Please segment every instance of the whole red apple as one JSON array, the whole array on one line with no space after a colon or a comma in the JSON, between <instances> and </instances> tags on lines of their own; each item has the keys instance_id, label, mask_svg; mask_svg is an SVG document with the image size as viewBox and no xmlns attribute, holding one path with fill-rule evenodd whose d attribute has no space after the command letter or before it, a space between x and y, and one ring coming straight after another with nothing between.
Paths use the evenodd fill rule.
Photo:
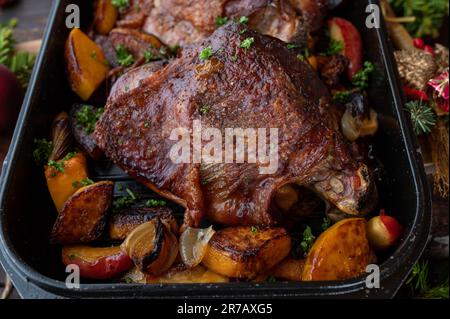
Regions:
<instances>
[{"instance_id":1,"label":"whole red apple","mask_svg":"<svg viewBox=\"0 0 450 319\"><path fill-rule=\"evenodd\" d=\"M23 97L23 91L19 82L14 74L8 69L4 66L0 64L0 132L4 132L9 130L13 128L16 122L20 109Z\"/></svg>"},{"instance_id":2,"label":"whole red apple","mask_svg":"<svg viewBox=\"0 0 450 319\"><path fill-rule=\"evenodd\" d=\"M340 54L344 55L349 61L349 66L347 72L348 80L352 80L355 74L362 68L363 48L362 40L361 36L359 32L353 24L349 21L342 18L335 17L329 20L328 25L329 25L330 37L334 40L343 43L343 48Z\"/></svg>"}]
</instances>

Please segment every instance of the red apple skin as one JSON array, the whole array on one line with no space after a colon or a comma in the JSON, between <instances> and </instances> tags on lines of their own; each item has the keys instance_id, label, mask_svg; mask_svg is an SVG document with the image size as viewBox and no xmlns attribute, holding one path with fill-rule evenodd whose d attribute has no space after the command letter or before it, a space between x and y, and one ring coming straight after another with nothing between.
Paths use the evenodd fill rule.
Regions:
<instances>
[{"instance_id":1,"label":"red apple skin","mask_svg":"<svg viewBox=\"0 0 450 319\"><path fill-rule=\"evenodd\" d=\"M4 66L0 64L0 132L10 131L14 126L16 122L20 109L23 97L23 91L19 82L14 74L8 69Z\"/></svg>"},{"instance_id":2,"label":"red apple skin","mask_svg":"<svg viewBox=\"0 0 450 319\"><path fill-rule=\"evenodd\" d=\"M62 257L63 264L66 265L74 264L78 266L80 270L80 276L83 278L102 280L112 279L127 271L133 266L133 262L126 254L121 251L120 247L95 248L83 246L75 246L73 247L67 247L63 248Z\"/></svg>"},{"instance_id":3,"label":"red apple skin","mask_svg":"<svg viewBox=\"0 0 450 319\"><path fill-rule=\"evenodd\" d=\"M381 211L380 216L373 217L367 224L367 236L371 247L375 250L380 251L385 250L389 248L397 242L403 232L403 228L396 219L390 216L385 215L385 211Z\"/></svg>"},{"instance_id":4,"label":"red apple skin","mask_svg":"<svg viewBox=\"0 0 450 319\"><path fill-rule=\"evenodd\" d=\"M359 32L353 24L347 20L340 18L336 17L329 20L328 23L331 39L342 42L345 45L341 53L343 55L349 60L349 64L347 72L347 76L351 81L355 74L362 68L363 50L362 38Z\"/></svg>"}]
</instances>

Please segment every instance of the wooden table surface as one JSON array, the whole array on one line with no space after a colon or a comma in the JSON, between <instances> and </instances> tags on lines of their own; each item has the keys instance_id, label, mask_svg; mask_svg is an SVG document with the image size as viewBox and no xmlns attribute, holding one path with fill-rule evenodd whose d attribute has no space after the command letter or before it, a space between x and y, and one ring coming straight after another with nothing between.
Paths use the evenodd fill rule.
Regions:
<instances>
[{"instance_id":1,"label":"wooden table surface","mask_svg":"<svg viewBox=\"0 0 450 319\"><path fill-rule=\"evenodd\" d=\"M0 23L5 23L12 18L17 18L19 23L15 31L15 37L18 42L29 41L39 39L42 37L47 21L47 17L51 6L52 0L18 0L16 4L9 8L5 9L0 9ZM448 201L435 196L434 201L434 218L435 230L439 233L448 233L448 212L449 210ZM7 151L10 137L8 133L0 136L0 167ZM5 279L5 275L0 266L0 295L4 285ZM18 293L14 290L9 298L18 298Z\"/></svg>"}]
</instances>

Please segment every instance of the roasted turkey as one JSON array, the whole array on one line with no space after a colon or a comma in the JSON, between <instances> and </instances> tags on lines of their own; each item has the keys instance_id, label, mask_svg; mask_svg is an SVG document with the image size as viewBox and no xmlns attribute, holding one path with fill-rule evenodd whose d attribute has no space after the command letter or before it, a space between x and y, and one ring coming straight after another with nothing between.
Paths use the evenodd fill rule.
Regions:
<instances>
[{"instance_id":1,"label":"roasted turkey","mask_svg":"<svg viewBox=\"0 0 450 319\"><path fill-rule=\"evenodd\" d=\"M376 189L369 170L364 163L358 162L339 130L337 119L332 110L329 92L310 65L302 60L280 40L249 30L243 25L230 22L202 41L185 47L178 58L167 64L148 64L128 72L118 80L112 90L103 115L97 124L94 137L99 146L111 160L132 176L159 194L186 207L185 225L198 226L203 218L224 225L272 225L280 222L281 212L273 203L274 194L286 184L296 184L309 188L343 212L353 215L365 214L376 202ZM173 132L180 128L193 129L194 121L200 121L203 128L218 128L223 134L226 128L253 128L278 129L278 168L269 174L261 174L261 168L268 165L262 162L250 163L175 163L169 155L178 141L173 139ZM177 3L190 1L170 0L175 15ZM205 1L222 5L225 1ZM258 136L262 141L267 137Z\"/></svg>"}]
</instances>

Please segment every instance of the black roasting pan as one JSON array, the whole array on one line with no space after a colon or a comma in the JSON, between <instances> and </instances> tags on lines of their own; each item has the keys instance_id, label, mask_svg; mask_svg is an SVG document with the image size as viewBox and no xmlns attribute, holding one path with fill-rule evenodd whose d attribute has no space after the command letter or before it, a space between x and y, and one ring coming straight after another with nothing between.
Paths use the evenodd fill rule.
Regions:
<instances>
[{"instance_id":1,"label":"black roasting pan","mask_svg":"<svg viewBox=\"0 0 450 319\"><path fill-rule=\"evenodd\" d=\"M376 143L377 152L389 178L385 179L380 187L380 192L385 208L399 219L406 229L400 244L386 257L381 265L381 289L366 289L364 278L340 282L289 283L240 283L204 285L200 284L156 285L138 285L103 283L83 283L79 290L67 289L64 280L64 269L60 261L60 247L49 245L49 234L55 218L54 209L47 191L42 171L34 164L32 155L34 138L48 136L52 120L56 114L69 108L76 98L69 88L65 75L63 57L64 44L69 32L65 25L67 4L78 3L81 9L83 23L90 21L88 5L91 1L55 0L51 12L43 43L17 125L9 152L5 160L0 181L0 261L12 279L22 297L29 298L103 298L230 297L238 298L253 297L285 298L290 297L317 298L393 298L425 247L430 230L431 216L430 194L417 142L403 110L404 99L399 90L398 75L395 70L391 44L388 39L384 23L379 29L366 27L366 6L379 3L374 0L356 0L341 14L351 19L361 31L365 44L367 58L374 62L376 69L369 93L371 105L380 113L380 128ZM106 168L90 167L95 178L109 178L127 183L135 183L114 167ZM116 190L116 197L121 194Z\"/></svg>"}]
</instances>

